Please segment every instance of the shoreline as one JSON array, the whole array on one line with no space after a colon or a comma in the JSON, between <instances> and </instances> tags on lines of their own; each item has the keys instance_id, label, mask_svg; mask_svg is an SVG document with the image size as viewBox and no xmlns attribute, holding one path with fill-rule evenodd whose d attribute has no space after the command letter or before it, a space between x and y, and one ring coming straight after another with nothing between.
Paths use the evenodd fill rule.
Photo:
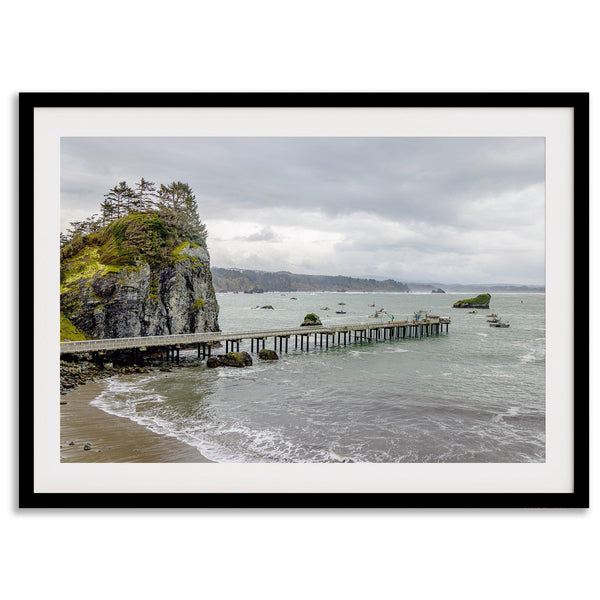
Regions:
<instances>
[{"instance_id":1,"label":"shoreline","mask_svg":"<svg viewBox=\"0 0 600 600\"><path fill-rule=\"evenodd\" d=\"M145 427L126 418L112 415L90 404L107 386L103 382L88 382L60 397L60 463L133 463L144 463L199 462L208 463L212 462L200 454L198 450L172 437L155 433ZM91 449L83 450L86 443L91 444Z\"/></svg>"}]
</instances>

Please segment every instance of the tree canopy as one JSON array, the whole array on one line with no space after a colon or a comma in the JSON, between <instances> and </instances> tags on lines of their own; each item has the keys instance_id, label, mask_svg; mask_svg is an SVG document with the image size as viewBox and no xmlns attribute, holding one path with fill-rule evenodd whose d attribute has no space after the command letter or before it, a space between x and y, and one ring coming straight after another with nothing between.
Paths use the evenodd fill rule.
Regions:
<instances>
[{"instance_id":1,"label":"tree canopy","mask_svg":"<svg viewBox=\"0 0 600 600\"><path fill-rule=\"evenodd\" d=\"M99 214L95 214L82 221L71 222L68 232L60 235L61 249L79 236L84 236L95 233L122 217L133 214L157 214L168 227L176 229L180 237L195 242L203 242L206 237L206 230L198 216L198 208L193 191L188 184L180 181L174 181L166 185L160 183L158 190L154 182L147 181L143 177L132 188L123 180L110 189L101 202Z\"/></svg>"}]
</instances>

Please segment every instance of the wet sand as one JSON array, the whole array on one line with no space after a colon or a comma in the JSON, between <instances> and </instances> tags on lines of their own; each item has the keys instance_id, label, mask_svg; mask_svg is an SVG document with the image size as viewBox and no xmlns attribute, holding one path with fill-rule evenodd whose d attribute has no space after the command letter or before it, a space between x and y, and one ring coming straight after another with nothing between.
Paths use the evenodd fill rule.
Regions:
<instances>
[{"instance_id":1,"label":"wet sand","mask_svg":"<svg viewBox=\"0 0 600 600\"><path fill-rule=\"evenodd\" d=\"M111 415L89 404L105 388L104 384L89 382L59 399L68 403L60 406L61 415L60 450L61 462L135 462L152 463L175 462L212 462L205 458L194 448L174 438L156 434L144 427L126 418ZM89 450L84 450L84 445L89 442L93 447Z\"/></svg>"}]
</instances>

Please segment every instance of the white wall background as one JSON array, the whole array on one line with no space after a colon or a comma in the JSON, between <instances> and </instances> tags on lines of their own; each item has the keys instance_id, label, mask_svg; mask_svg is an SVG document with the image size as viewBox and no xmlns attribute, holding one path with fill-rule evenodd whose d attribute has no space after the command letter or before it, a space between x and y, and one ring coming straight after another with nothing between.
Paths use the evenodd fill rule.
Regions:
<instances>
[{"instance_id":1,"label":"white wall background","mask_svg":"<svg viewBox=\"0 0 600 600\"><path fill-rule=\"evenodd\" d=\"M599 47L594 3L577 0L567 3L504 0L501 4L479 2L320 1L186 2L175 0L164 3L105 0L101 3L32 1L4 5L0 46L2 197L4 212L0 242L6 263L0 309L5 330L15 332L17 164L17 91L591 91L592 199L595 191L600 94ZM11 344L4 342L0 351L5 369L0 427L2 478L0 498L1 586L11 598L178 598L196 596L223 598L345 598L385 597L465 599L596 597L600 588L597 572L600 523L597 480L593 471L598 463L598 411L592 406L592 507L589 511L276 511L16 511L16 369ZM592 295L598 296L598 243L593 241ZM598 232L598 205L592 201L592 227ZM598 364L598 342L592 338L592 365ZM592 379L592 402L598 394L598 374ZM591 312L600 313L597 300Z\"/></svg>"}]
</instances>

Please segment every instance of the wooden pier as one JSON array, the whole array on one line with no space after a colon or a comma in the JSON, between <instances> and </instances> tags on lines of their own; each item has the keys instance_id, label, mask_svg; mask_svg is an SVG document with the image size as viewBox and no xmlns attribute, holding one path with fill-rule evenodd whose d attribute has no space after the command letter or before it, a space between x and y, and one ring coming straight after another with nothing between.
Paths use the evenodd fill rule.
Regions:
<instances>
[{"instance_id":1,"label":"wooden pier","mask_svg":"<svg viewBox=\"0 0 600 600\"><path fill-rule=\"evenodd\" d=\"M60 344L60 355L87 353L92 353L97 357L115 351L130 350L132 362L143 362L144 355L164 352L165 360L179 360L179 351L183 349L197 349L198 358L204 359L211 356L211 350L216 343L224 344L226 352L240 350L240 343L250 341L250 352L256 352L267 347L267 341L272 339L272 349L281 353L290 351L291 341L293 337L294 350L307 351L311 348L325 348L374 342L382 340L396 340L437 335L448 332L450 319L441 317L428 317L419 321L396 321L314 326L267 330L255 330L236 332L210 332L174 335L135 337L64 342Z\"/></svg>"}]
</instances>

